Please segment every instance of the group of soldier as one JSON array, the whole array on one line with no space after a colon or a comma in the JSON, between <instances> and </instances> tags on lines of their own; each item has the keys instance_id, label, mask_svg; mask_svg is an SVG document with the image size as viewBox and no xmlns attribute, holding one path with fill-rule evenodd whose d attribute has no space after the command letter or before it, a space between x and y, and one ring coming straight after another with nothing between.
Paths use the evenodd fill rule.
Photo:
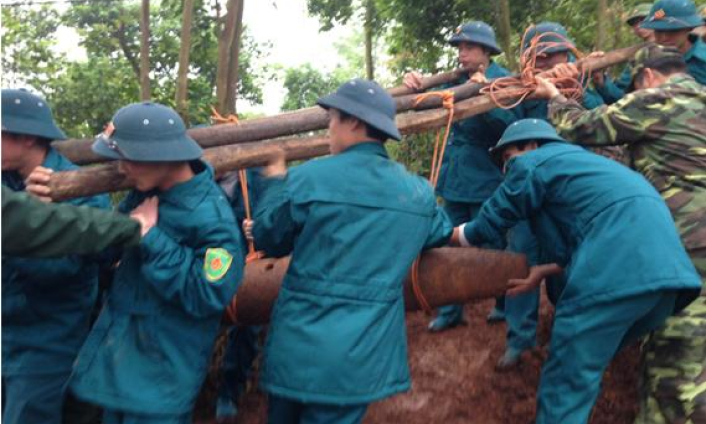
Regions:
<instances>
[{"instance_id":1,"label":"group of soldier","mask_svg":"<svg viewBox=\"0 0 706 424\"><path fill-rule=\"evenodd\" d=\"M402 281L421 250L444 245L474 246L523 252L532 266L526 279L509 281L508 296L498 299L487 321L507 321L507 346L496 368L510 372L535 343L541 283L556 308L549 349L538 391L536 423L588 423L605 368L621 346L643 339L643 370L639 423L706 423L706 302L701 295L706 269L706 44L691 31L704 24L691 0L662 0L640 7L626 20L646 42L617 80L596 72L579 102L565 98L551 80L538 77L533 96L513 109L499 109L454 122L436 190L387 156L385 141L400 140L394 99L374 81L355 79L317 101L329 113L330 156L287 169L283 154L249 178L255 210L253 220L245 219L235 177L218 184L197 143L187 135L185 123L171 108L148 102L123 106L93 143L94 153L119 162L119 169L134 185L117 208L127 218L92 209L110 207L107 195L70 201L90 208L38 203L51 201L51 172L76 168L49 144L65 138L45 100L24 90L2 90L2 180L3 188L2 342L3 422L10 423L82 423L86 403L100 407L104 424L190 424L194 403L207 371L222 316L242 281L248 239L270 257L293 255L269 323L259 381L268 398L269 423L361 423L370 403L410 389ZM458 50L459 64L470 71L455 83L481 82L509 75L492 57L501 53L490 25L476 21L459 26L448 42ZM549 45L538 53L535 67L569 78L579 78L569 33L558 23L544 22L527 29L525 50L536 35ZM246 348L230 342L226 356L246 370L254 355L259 329L247 329ZM462 305L442 307L428 329L439 332L463 323ZM226 415L238 391L236 387L219 397L219 409ZM98 267L113 268L112 280L99 294ZM421 76L413 72L403 78L408 88L419 89Z\"/></svg>"}]
</instances>

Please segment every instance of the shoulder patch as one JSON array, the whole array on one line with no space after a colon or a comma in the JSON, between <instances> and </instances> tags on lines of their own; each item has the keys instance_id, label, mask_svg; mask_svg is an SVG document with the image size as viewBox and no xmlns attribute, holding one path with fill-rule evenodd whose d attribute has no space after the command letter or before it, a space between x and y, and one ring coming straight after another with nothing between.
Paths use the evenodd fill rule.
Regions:
<instances>
[{"instance_id":1,"label":"shoulder patch","mask_svg":"<svg viewBox=\"0 0 706 424\"><path fill-rule=\"evenodd\" d=\"M229 269L232 263L233 257L226 249L220 248L208 248L204 258L204 273L207 280L214 283L217 282L223 278Z\"/></svg>"}]
</instances>

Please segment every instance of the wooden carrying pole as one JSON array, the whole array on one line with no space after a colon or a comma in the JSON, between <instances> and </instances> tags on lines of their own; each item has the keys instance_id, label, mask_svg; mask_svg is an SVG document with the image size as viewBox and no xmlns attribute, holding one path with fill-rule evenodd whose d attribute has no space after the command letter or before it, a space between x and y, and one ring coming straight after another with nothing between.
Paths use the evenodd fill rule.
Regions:
<instances>
[{"instance_id":1,"label":"wooden carrying pole","mask_svg":"<svg viewBox=\"0 0 706 424\"><path fill-rule=\"evenodd\" d=\"M258 142L229 145L207 149L204 154L204 160L212 164L217 174L238 169L266 165L271 157L280 150L284 151L288 161L300 160L329 154L328 138L314 136L289 139L280 139ZM80 169L78 170L53 173L49 184L52 192L52 199L56 201L116 191L132 187L132 183L119 173L115 162ZM397 126L404 135L418 133L445 126L449 113L444 108L420 112L413 112L397 116ZM496 104L489 96L477 96L454 104L454 121L461 120L497 108ZM590 62L592 71L614 64L613 60L607 56ZM218 128L231 126L226 124L208 129L213 130ZM511 100L511 97L497 97L498 100Z\"/></svg>"},{"instance_id":2,"label":"wooden carrying pole","mask_svg":"<svg viewBox=\"0 0 706 424\"><path fill-rule=\"evenodd\" d=\"M229 124L189 130L189 135L205 148L277 138L319 130L326 128L328 120L326 112L318 107L313 107L267 117L241 121L238 125ZM108 160L91 152L92 140L75 140L56 141L53 145L57 150L73 162L80 165L103 162ZM599 70L630 60L640 45L608 52L604 57L581 60L579 64L583 69ZM442 99L438 97L429 97L415 107L416 96L398 87L387 91L393 93L399 93L400 97L395 97L398 113L413 110L427 110L441 107ZM448 89L454 93L454 100L458 102L476 96L484 85L478 84L464 84ZM423 86L435 86L454 75L458 78L459 70L433 76L423 81Z\"/></svg>"},{"instance_id":3,"label":"wooden carrying pole","mask_svg":"<svg viewBox=\"0 0 706 424\"><path fill-rule=\"evenodd\" d=\"M525 278L528 274L528 266L525 256L506 252L471 248L447 248L430 249L422 254L418 272L418 289L431 308L452 304L459 304L501 296L505 293L508 280L514 278ZM231 304L237 323L247 325L259 325L267 323L289 264L289 257L278 259L264 259L252 262L246 265L243 282ZM403 290L406 311L414 311L422 309L413 290L411 275L406 278Z\"/></svg>"},{"instance_id":4,"label":"wooden carrying pole","mask_svg":"<svg viewBox=\"0 0 706 424\"><path fill-rule=\"evenodd\" d=\"M284 151L287 161L301 160L329 154L329 142L327 137L300 137L288 139L278 139L260 142L237 144L206 149L202 158L213 166L218 176L232 170L266 165L277 152ZM51 198L57 201L131 188L133 184L118 171L116 162L81 168L77 170L53 173L50 178ZM419 133L446 125L448 118L448 110L442 109L404 114L397 117L397 124L403 134ZM458 120L489 111L497 106L488 96L480 96L454 104L454 120Z\"/></svg>"}]
</instances>

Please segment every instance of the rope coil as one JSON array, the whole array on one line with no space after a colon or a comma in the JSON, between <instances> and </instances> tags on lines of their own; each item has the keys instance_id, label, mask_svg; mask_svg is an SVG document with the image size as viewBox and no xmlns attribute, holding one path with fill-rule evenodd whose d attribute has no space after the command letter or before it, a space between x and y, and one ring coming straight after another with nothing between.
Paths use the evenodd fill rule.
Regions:
<instances>
[{"instance_id":1,"label":"rope coil","mask_svg":"<svg viewBox=\"0 0 706 424\"><path fill-rule=\"evenodd\" d=\"M528 46L523 52L520 59L520 67L521 71L519 77L504 77L493 80L488 86L481 89L481 94L487 94L498 107L505 109L510 109L516 107L524 101L534 92L537 87L536 76L542 71L536 68L537 57L548 54L553 49L559 47L569 50L579 59L585 57L564 35L554 32L546 32L533 37ZM588 77L591 73L590 69L582 69L579 78L560 77L551 71L545 71L543 76L553 83L565 97L578 101L582 99L584 90L588 82ZM527 35L534 27L530 27L524 32L521 45L525 45ZM515 98L518 99L507 104L502 98ZM560 41L542 41L547 38L562 40Z\"/></svg>"}]
</instances>

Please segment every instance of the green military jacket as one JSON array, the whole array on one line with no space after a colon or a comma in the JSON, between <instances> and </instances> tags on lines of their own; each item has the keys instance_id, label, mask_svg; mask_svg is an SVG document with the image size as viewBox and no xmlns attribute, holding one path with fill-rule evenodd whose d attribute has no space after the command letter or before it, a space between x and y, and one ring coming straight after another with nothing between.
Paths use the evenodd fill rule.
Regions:
<instances>
[{"instance_id":1,"label":"green military jacket","mask_svg":"<svg viewBox=\"0 0 706 424\"><path fill-rule=\"evenodd\" d=\"M130 218L94 208L64 204L45 204L24 193L16 192L2 185L2 254L20 256L43 257L65 256L71 254L82 254L97 253L112 245L130 246L138 244L140 240L140 228L138 223Z\"/></svg>"},{"instance_id":2,"label":"green military jacket","mask_svg":"<svg viewBox=\"0 0 706 424\"><path fill-rule=\"evenodd\" d=\"M706 87L696 82L693 77L685 74L678 74L671 77L660 87L633 92L614 104L587 111L577 104L559 97L550 101L550 118L563 137L583 145L626 145L630 155L632 167L646 177L660 193L669 206L685 245L703 278L706 274Z\"/></svg>"}]
</instances>

